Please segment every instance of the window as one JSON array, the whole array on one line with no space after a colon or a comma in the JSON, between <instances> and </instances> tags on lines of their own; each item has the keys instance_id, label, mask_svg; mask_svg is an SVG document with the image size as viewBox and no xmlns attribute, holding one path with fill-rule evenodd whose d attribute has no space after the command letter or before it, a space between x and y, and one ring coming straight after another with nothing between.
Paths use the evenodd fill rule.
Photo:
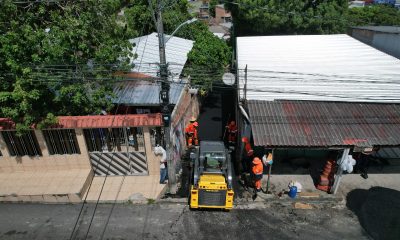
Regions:
<instances>
[{"instance_id":1,"label":"window","mask_svg":"<svg viewBox=\"0 0 400 240\"><path fill-rule=\"evenodd\" d=\"M79 144L78 146L75 130L71 129L62 129L58 130L43 130L43 135L47 145L49 152L50 155L61 154L80 154Z\"/></svg>"},{"instance_id":2,"label":"window","mask_svg":"<svg viewBox=\"0 0 400 240\"><path fill-rule=\"evenodd\" d=\"M37 140L33 130L31 130L26 133L20 136L17 136L16 131L3 131L2 134L8 148L11 156L41 156L42 154Z\"/></svg>"},{"instance_id":3,"label":"window","mask_svg":"<svg viewBox=\"0 0 400 240\"><path fill-rule=\"evenodd\" d=\"M204 168L207 170L219 170L223 167L224 161L224 155L223 153L213 152L209 152L204 153Z\"/></svg>"},{"instance_id":4,"label":"window","mask_svg":"<svg viewBox=\"0 0 400 240\"><path fill-rule=\"evenodd\" d=\"M106 128L88 129L84 129L83 131L85 139L89 152L112 152L116 151L120 152L127 151L145 151L143 132L143 128L126 127L128 128Z\"/></svg>"}]
</instances>

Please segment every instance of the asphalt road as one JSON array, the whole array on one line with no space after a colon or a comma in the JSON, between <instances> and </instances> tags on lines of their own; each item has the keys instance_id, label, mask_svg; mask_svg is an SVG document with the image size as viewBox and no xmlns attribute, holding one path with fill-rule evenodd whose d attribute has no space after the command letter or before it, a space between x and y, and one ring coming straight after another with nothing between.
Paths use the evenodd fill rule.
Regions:
<instances>
[{"instance_id":1,"label":"asphalt road","mask_svg":"<svg viewBox=\"0 0 400 240\"><path fill-rule=\"evenodd\" d=\"M93 211L94 205L88 205L78 225L76 234L73 239L84 239L87 232L89 233L87 239L206 239L277 239L281 240L288 239L369 239L359 223L356 216L350 211L346 209L324 209L302 210L280 205L266 206L262 203L248 206L243 206L239 209L235 209L230 212L216 211L190 211L186 205L177 203L155 203L157 204L138 205L119 204L115 206L106 228L105 227L112 205L108 204L99 205L89 232L88 228ZM0 204L0 239L69 239L81 205L52 205L30 204Z\"/></svg>"}]
</instances>

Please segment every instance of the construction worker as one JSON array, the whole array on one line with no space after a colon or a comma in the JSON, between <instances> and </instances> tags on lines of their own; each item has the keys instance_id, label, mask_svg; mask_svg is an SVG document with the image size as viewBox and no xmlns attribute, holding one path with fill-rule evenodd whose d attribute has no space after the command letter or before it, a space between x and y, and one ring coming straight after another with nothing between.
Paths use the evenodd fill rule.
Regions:
<instances>
[{"instance_id":1,"label":"construction worker","mask_svg":"<svg viewBox=\"0 0 400 240\"><path fill-rule=\"evenodd\" d=\"M190 120L190 122L185 129L186 140L187 142L187 146L192 146L193 144L197 145L198 143L198 138L197 130L198 124L195 117L192 117Z\"/></svg>"},{"instance_id":2,"label":"construction worker","mask_svg":"<svg viewBox=\"0 0 400 240\"><path fill-rule=\"evenodd\" d=\"M238 129L237 128L235 121L231 121L226 127L228 132L228 142L230 145L234 145L236 142L236 137Z\"/></svg>"},{"instance_id":3,"label":"construction worker","mask_svg":"<svg viewBox=\"0 0 400 240\"><path fill-rule=\"evenodd\" d=\"M196 120L193 124L194 128L194 132L193 141L195 145L198 145L198 127L199 125L197 121Z\"/></svg>"},{"instance_id":4,"label":"construction worker","mask_svg":"<svg viewBox=\"0 0 400 240\"><path fill-rule=\"evenodd\" d=\"M255 189L257 192L261 191L261 180L263 176L263 164L259 157L255 157L252 163L253 163L252 170L253 181L254 183Z\"/></svg>"},{"instance_id":5,"label":"construction worker","mask_svg":"<svg viewBox=\"0 0 400 240\"><path fill-rule=\"evenodd\" d=\"M248 172L250 167L250 162L252 161L254 152L252 148L249 140L247 137L243 137L242 140L242 141L244 144L244 155L245 155L242 159L242 164L243 170L244 172Z\"/></svg>"}]
</instances>

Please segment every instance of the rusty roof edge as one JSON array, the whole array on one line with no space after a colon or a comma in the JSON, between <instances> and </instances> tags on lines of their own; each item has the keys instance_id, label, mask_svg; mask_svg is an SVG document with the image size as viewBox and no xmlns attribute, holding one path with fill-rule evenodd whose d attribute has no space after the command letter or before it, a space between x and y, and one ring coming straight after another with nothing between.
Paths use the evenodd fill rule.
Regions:
<instances>
[{"instance_id":1,"label":"rusty roof edge","mask_svg":"<svg viewBox=\"0 0 400 240\"><path fill-rule=\"evenodd\" d=\"M63 129L86 128L99 128L93 125L93 120L96 122L112 118L112 125L108 124L107 127L113 127L115 120L121 121L121 123L114 126L117 127L128 127L127 123L130 126L136 125L134 126L163 126L162 118L161 113L153 113L149 114L138 114L116 115L99 115L77 116L57 116L58 123L52 126L43 129ZM9 118L0 118L0 131L11 130L15 130L15 123ZM79 127L81 121L85 120L87 121L91 120L92 127ZM129 124L130 121L139 119L145 119L145 121L139 121L139 123ZM66 128L66 121L70 122ZM37 129L36 126L31 129ZM151 118L154 121L150 121Z\"/></svg>"}]
</instances>

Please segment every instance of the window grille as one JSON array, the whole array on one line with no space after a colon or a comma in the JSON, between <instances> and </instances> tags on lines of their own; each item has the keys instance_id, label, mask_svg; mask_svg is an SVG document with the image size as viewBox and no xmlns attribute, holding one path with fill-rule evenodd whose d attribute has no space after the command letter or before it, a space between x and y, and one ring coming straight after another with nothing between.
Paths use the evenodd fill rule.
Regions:
<instances>
[{"instance_id":1,"label":"window grille","mask_svg":"<svg viewBox=\"0 0 400 240\"><path fill-rule=\"evenodd\" d=\"M129 151L145 151L144 139L143 132L143 128L138 128L128 127L126 128L107 128L85 129L83 131L87 147L89 152L123 152L127 151L127 146Z\"/></svg>"},{"instance_id":2,"label":"window grille","mask_svg":"<svg viewBox=\"0 0 400 240\"><path fill-rule=\"evenodd\" d=\"M49 152L50 155L61 154L61 155L66 154L80 154L80 151L76 136L75 130L71 129L58 129L54 130L43 130L43 135L47 145Z\"/></svg>"},{"instance_id":3,"label":"window grille","mask_svg":"<svg viewBox=\"0 0 400 240\"><path fill-rule=\"evenodd\" d=\"M36 137L33 130L31 130L20 136L17 136L16 131L3 131L2 134L8 148L11 156L41 156L42 154Z\"/></svg>"},{"instance_id":4,"label":"window grille","mask_svg":"<svg viewBox=\"0 0 400 240\"><path fill-rule=\"evenodd\" d=\"M151 146L154 147L158 145L163 145L162 143L163 139L163 135L162 131L160 127L156 127L154 128L150 128L150 134Z\"/></svg>"}]
</instances>

